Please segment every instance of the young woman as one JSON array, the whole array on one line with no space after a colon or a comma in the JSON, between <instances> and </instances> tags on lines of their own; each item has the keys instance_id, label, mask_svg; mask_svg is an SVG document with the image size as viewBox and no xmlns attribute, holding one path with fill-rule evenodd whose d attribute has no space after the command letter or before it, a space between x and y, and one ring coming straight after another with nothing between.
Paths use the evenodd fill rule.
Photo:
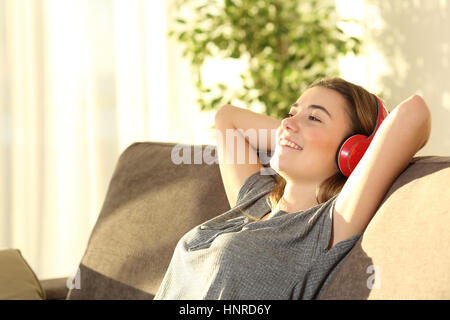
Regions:
<instances>
[{"instance_id":1,"label":"young woman","mask_svg":"<svg viewBox=\"0 0 450 320\"><path fill-rule=\"evenodd\" d=\"M363 88L339 78L328 78L315 81L292 106L287 118L280 120L229 105L224 106L217 112L215 120L218 136L217 147L220 171L231 209L223 214L191 230L179 241L166 274L154 299L316 299L330 277L360 237L379 206L384 196L396 178L408 165L413 157L427 142L431 128L431 117L427 105L420 96L414 95L402 102L379 125L377 98ZM370 135L378 125L378 129L366 152L348 177L341 172L336 160L337 150L350 134ZM271 152L275 145L269 168L275 173L270 175L259 159L253 163L257 150ZM274 134L258 135L253 139L246 138L243 133L250 128L260 132L273 129ZM229 154L239 155L239 145L244 146L246 156L245 161L229 161ZM226 136L237 132L237 143ZM265 135L271 141L262 141Z\"/></svg>"}]
</instances>

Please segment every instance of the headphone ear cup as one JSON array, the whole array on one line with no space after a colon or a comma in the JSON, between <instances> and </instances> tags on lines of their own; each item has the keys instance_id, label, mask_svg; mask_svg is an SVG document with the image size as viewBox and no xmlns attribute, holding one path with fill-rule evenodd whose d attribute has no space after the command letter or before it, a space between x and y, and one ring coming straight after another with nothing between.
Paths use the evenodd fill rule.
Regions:
<instances>
[{"instance_id":1,"label":"headphone ear cup","mask_svg":"<svg viewBox=\"0 0 450 320\"><path fill-rule=\"evenodd\" d=\"M342 174L343 174L347 177L349 177L351 173L361 159L368 147L370 143L366 135L359 134L357 135L352 135L345 139L343 141L339 147L337 153L336 159L337 165Z\"/></svg>"},{"instance_id":2,"label":"headphone ear cup","mask_svg":"<svg viewBox=\"0 0 450 320\"><path fill-rule=\"evenodd\" d=\"M362 134L352 135L343 140L337 151L336 158L337 165L340 171L347 177L349 177L351 173L355 168L361 159L368 148L374 136L382 123L389 113L386 108L383 101L375 95L377 106L377 119L375 127L371 135L367 136Z\"/></svg>"}]
</instances>

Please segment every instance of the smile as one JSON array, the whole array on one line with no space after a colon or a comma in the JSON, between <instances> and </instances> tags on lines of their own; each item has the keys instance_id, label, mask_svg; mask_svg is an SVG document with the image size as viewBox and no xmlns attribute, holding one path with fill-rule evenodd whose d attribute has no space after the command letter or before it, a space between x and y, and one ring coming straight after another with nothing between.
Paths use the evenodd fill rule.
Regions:
<instances>
[{"instance_id":1,"label":"smile","mask_svg":"<svg viewBox=\"0 0 450 320\"><path fill-rule=\"evenodd\" d=\"M285 147L286 147L301 151L302 149L301 147L294 143L290 141L283 139L281 139L279 143L280 146Z\"/></svg>"}]
</instances>

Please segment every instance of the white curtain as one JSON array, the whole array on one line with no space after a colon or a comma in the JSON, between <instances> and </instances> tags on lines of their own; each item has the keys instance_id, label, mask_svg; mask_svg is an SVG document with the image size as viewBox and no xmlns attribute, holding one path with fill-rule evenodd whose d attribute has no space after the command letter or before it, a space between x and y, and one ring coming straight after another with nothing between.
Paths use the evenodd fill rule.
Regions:
<instances>
[{"instance_id":1,"label":"white curtain","mask_svg":"<svg viewBox=\"0 0 450 320\"><path fill-rule=\"evenodd\" d=\"M190 120L198 115L189 68L186 63L179 60L180 50L166 37L169 6L167 1L139 0L0 0L0 248L19 248L39 278L44 279L74 274L86 247L88 239L102 206L108 185L119 156L131 144L138 141L167 141L193 143L206 143L212 140L195 139L204 133L196 130ZM208 129L211 123L202 125ZM181 127L180 131L175 130L175 126Z\"/></svg>"}]
</instances>

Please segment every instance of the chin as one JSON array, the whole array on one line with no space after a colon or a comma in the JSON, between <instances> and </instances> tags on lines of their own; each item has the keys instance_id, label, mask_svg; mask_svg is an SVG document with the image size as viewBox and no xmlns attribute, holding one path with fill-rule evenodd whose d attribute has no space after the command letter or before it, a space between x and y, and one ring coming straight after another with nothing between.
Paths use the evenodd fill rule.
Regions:
<instances>
[{"instance_id":1,"label":"chin","mask_svg":"<svg viewBox=\"0 0 450 320\"><path fill-rule=\"evenodd\" d=\"M282 159L285 157L281 157L276 153L275 153L270 160L270 167L283 177L290 171L288 170L293 168L292 161L287 161L287 159Z\"/></svg>"},{"instance_id":2,"label":"chin","mask_svg":"<svg viewBox=\"0 0 450 320\"><path fill-rule=\"evenodd\" d=\"M286 180L299 181L310 181L317 180L318 177L321 176L320 172L324 172L324 168L319 168L316 164L313 168L312 165L301 160L295 159L282 155L275 153L270 160L270 167L278 174ZM308 168L308 170L303 170L304 168Z\"/></svg>"}]
</instances>

